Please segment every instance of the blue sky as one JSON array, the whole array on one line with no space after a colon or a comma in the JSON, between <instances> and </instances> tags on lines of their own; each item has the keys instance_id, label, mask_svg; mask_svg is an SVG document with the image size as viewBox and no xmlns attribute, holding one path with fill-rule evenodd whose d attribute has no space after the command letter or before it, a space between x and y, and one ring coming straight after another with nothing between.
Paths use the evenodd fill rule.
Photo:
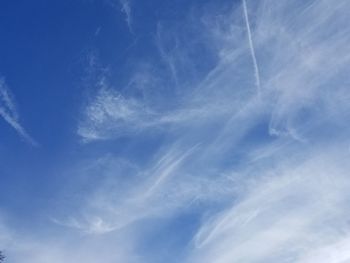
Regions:
<instances>
[{"instance_id":1,"label":"blue sky","mask_svg":"<svg viewBox=\"0 0 350 263\"><path fill-rule=\"evenodd\" d=\"M350 263L349 187L350 129L349 123L350 101L349 85L350 47L350 1L310 0L301 1L245 0L228 1L184 0L77 0L43 1L3 0L0 4L0 82L0 248L6 254L8 262L50 263L67 262L114 262L253 263L257 262L282 263Z\"/></svg>"}]
</instances>

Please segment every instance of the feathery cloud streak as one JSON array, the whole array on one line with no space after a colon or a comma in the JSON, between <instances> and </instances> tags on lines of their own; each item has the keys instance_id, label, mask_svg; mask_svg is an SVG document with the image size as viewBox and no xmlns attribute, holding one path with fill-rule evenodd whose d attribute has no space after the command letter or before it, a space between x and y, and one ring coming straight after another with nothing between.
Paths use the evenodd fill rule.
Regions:
<instances>
[{"instance_id":1,"label":"feathery cloud streak","mask_svg":"<svg viewBox=\"0 0 350 263\"><path fill-rule=\"evenodd\" d=\"M22 138L23 139L34 146L38 145L36 141L30 136L22 126L19 121L19 117L17 108L14 101L13 97L10 92L3 78L0 78L0 116L10 125L11 125Z\"/></svg>"},{"instance_id":2,"label":"feathery cloud streak","mask_svg":"<svg viewBox=\"0 0 350 263\"><path fill-rule=\"evenodd\" d=\"M350 5L349 1L282 1L264 0L250 4L249 17L245 1L228 9L224 4L216 11L209 7L199 16L195 14L189 17L184 26L175 27L176 50L164 48L163 30L155 32L158 52L162 61L142 61L151 67L148 71L135 69L126 85L120 88L119 83L91 83L96 94L82 111L77 133L93 149L101 141L125 138L134 142L128 146L133 154L114 153L108 146L104 151L99 150L91 161L78 163L70 187L61 198L70 202L58 214L53 213L54 222L81 231L91 237L105 238L125 235L124 231L139 230L131 242L136 254L144 256L135 261L204 263L253 262L343 262L349 259L348 189L350 182L347 177L349 152L347 135L350 129L347 119L350 108L347 70L350 65L350 28L348 24ZM169 245L171 251L182 252L183 258L177 259L178 253L156 260L143 252L150 249L145 228L157 231L151 225L166 221L170 225L169 232L174 221L189 213L190 222L196 222L179 248ZM147 156L140 160L137 155L141 147L146 147ZM163 240L153 251L158 253L169 240ZM251 74L251 60L254 64L255 76ZM259 68L255 57L259 56Z\"/></svg>"},{"instance_id":3,"label":"feathery cloud streak","mask_svg":"<svg viewBox=\"0 0 350 263\"><path fill-rule=\"evenodd\" d=\"M129 30L133 35L132 20L132 16L131 12L132 12L131 8L131 4L130 0L120 0L121 7L121 11L125 14L125 20L127 24Z\"/></svg>"}]
</instances>

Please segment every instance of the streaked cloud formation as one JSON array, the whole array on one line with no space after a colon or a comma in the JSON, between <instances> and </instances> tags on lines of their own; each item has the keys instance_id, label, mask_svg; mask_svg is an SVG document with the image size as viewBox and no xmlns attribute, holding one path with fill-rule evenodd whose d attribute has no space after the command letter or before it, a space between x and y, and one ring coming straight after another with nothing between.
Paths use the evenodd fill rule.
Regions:
<instances>
[{"instance_id":1,"label":"streaked cloud formation","mask_svg":"<svg viewBox=\"0 0 350 263\"><path fill-rule=\"evenodd\" d=\"M121 5L121 10L125 15L125 20L129 29L130 33L133 33L132 22L133 24L132 17L131 11L132 13L131 6L131 1L129 0L119 0Z\"/></svg>"},{"instance_id":2,"label":"streaked cloud formation","mask_svg":"<svg viewBox=\"0 0 350 263\"><path fill-rule=\"evenodd\" d=\"M13 96L7 86L4 79L0 77L0 116L10 125L11 125L22 138L23 139L34 146L38 145L36 141L30 136L22 126L20 123L18 111L14 101Z\"/></svg>"},{"instance_id":3,"label":"streaked cloud formation","mask_svg":"<svg viewBox=\"0 0 350 263\"><path fill-rule=\"evenodd\" d=\"M349 152L342 142L349 127L344 120L349 108L346 70L349 65L349 28L347 21L349 5L345 0L334 3L327 1L273 1L265 0L258 3L249 2L250 11L245 1L228 12L217 17L213 14L204 14L199 25L209 36L206 44L216 46L216 65L193 85L187 86L177 73L181 65L178 61L189 63L190 59L185 55L191 46L176 39L176 58L165 51L162 36L163 28L158 26L156 40L160 55L181 94L180 98L175 96L173 106L157 105L156 101L133 97L126 98L110 89L101 89L94 101L87 107L84 120L79 128L79 133L82 137L96 140L124 136L138 137L150 132L169 135L182 152L180 160L173 151L173 144L169 143L163 157L158 150L162 169L157 168L159 161L147 168L140 166L139 171L145 171L136 183L132 183L131 194L123 194L117 198L127 202L121 205L102 187L92 203L99 207L107 201L109 211L118 210L98 219L112 224L105 231L111 231L131 221L175 215L190 209L199 209L198 216L204 216L201 225L189 244L192 248L187 257L187 262L343 262L350 259L348 237L347 201L350 196L346 190L349 183L347 176ZM220 210L211 213L215 204L219 204ZM158 76L165 73L155 68ZM204 61L210 58L203 55L200 59ZM193 153L191 147L199 147ZM169 100L167 92L163 99ZM95 201L102 198L104 202Z\"/></svg>"},{"instance_id":4,"label":"streaked cloud formation","mask_svg":"<svg viewBox=\"0 0 350 263\"><path fill-rule=\"evenodd\" d=\"M81 148L92 151L75 160L75 166L64 169L65 186L55 201L55 211L50 211L50 229L65 230L59 236L59 245L53 249L54 238L39 237L30 253L19 246L11 249L20 255L33 255L33 262L100 262L132 262L249 263L257 262L336 263L350 262L350 228L349 221L350 179L348 175L350 152L348 114L350 110L349 82L350 50L349 1L312 0L302 1L244 0L239 3L222 1L194 6L185 21L165 22L160 20L155 27L153 43L155 58L140 58L139 64L133 68L127 81L117 83L106 74L90 83L92 94L85 102L77 123L77 135L84 143ZM122 1L125 14L130 17L130 7ZM103 253L96 253L96 249L102 249ZM6 104L9 112L12 105Z\"/></svg>"}]
</instances>

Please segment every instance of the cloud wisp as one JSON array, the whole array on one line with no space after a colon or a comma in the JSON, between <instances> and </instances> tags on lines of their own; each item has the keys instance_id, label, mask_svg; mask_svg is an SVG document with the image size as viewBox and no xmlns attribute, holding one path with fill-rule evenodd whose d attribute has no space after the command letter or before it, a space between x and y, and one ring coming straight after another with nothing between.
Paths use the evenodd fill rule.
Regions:
<instances>
[{"instance_id":1,"label":"cloud wisp","mask_svg":"<svg viewBox=\"0 0 350 263\"><path fill-rule=\"evenodd\" d=\"M27 132L20 123L19 118L18 111L14 101L13 97L10 92L3 78L0 78L0 115L19 135L23 140L34 146L38 146L38 144Z\"/></svg>"},{"instance_id":2,"label":"cloud wisp","mask_svg":"<svg viewBox=\"0 0 350 263\"><path fill-rule=\"evenodd\" d=\"M194 240L196 248L194 255L190 262L229 262L234 259L240 262L255 262L259 261L282 262L317 262L317 258L323 255L328 259L320 262L343 262L339 259L350 258L346 246L338 250L343 241L349 238L348 234L349 228L347 221L346 205L349 195L346 190L349 183L346 177L347 166L346 161L348 153L342 149L340 153L338 149L332 149L330 153L318 154L312 153L313 157L304 163L298 164L294 161L290 163L280 160L283 166L269 171L255 171L261 174L257 180L250 182L249 190L230 208L212 218L202 225Z\"/></svg>"},{"instance_id":3,"label":"cloud wisp","mask_svg":"<svg viewBox=\"0 0 350 263\"><path fill-rule=\"evenodd\" d=\"M58 225L83 232L88 237L110 241L111 237L123 238L127 231L133 232L131 246L140 257L135 262L227 263L232 262L250 263L257 262L299 263L320 262L340 263L350 259L349 248L350 233L348 209L350 180L347 175L349 153L348 148L350 127L348 123L349 102L350 30L348 19L350 12L350 2L345 0L295 1L262 0L251 4L248 17L247 2L243 1L229 6L224 4L217 9L204 5L200 15L191 13L189 18L178 25L176 49L168 49L162 32L169 31L159 26L156 30L155 61L142 61L148 70L137 68L130 73L130 80L121 88L119 83L108 83L105 76L97 83L91 83L94 95L84 105L78 124L77 133L91 152L92 159L78 158L74 174L60 200L64 205L52 218ZM180 261L175 252L170 256L153 261L145 251L162 251L166 244L169 251L175 251L175 246L164 238L152 248L147 239L157 240L162 230L168 238L174 223L182 217L186 217L176 231L191 224L191 231L184 231L184 240L176 248L183 256ZM10 100L2 94L2 102L12 120L18 120ZM159 230L159 221L168 226ZM99 141L114 142L107 146ZM123 11L130 16L130 7ZM252 61L255 75L252 79ZM184 73L190 67L193 73ZM124 148L116 152L116 146Z\"/></svg>"},{"instance_id":4,"label":"cloud wisp","mask_svg":"<svg viewBox=\"0 0 350 263\"><path fill-rule=\"evenodd\" d=\"M129 30L132 35L133 33L133 29L132 22L133 24L132 18L131 1L129 0L119 0L120 2L121 7L121 11L125 14L125 20Z\"/></svg>"}]
</instances>

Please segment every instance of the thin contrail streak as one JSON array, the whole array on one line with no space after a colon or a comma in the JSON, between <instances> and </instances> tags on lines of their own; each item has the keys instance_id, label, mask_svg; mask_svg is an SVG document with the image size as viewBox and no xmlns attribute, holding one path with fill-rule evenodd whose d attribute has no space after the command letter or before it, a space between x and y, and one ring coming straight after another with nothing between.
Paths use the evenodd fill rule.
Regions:
<instances>
[{"instance_id":1,"label":"thin contrail streak","mask_svg":"<svg viewBox=\"0 0 350 263\"><path fill-rule=\"evenodd\" d=\"M259 96L261 91L260 76L259 69L255 53L250 26L250 25L247 8L246 0L242 0L243 5L243 9L245 21L247 32L249 43L250 51L253 63L254 69L255 80L258 94Z\"/></svg>"}]
</instances>

